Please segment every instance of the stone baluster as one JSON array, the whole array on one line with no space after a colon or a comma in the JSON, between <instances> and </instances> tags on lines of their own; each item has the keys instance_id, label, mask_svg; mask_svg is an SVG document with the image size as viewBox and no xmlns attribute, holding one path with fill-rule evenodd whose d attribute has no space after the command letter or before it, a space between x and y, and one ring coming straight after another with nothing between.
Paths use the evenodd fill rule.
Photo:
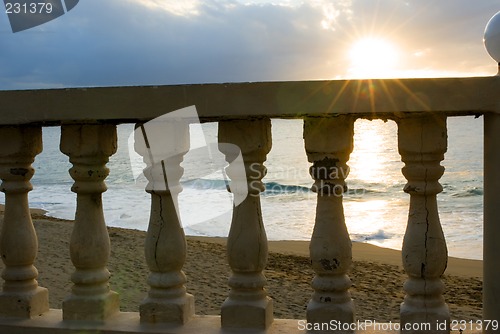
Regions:
<instances>
[{"instance_id":1,"label":"stone baluster","mask_svg":"<svg viewBox=\"0 0 500 334\"><path fill-rule=\"evenodd\" d=\"M184 170L180 165L184 155L189 149L189 126L187 122L152 121L136 127L135 134L135 150L141 155L147 166L144 170L144 174L148 181L146 191L151 194L151 211L145 246L146 263L151 271L147 282L150 288L147 298L140 304L140 318L142 323L166 323L185 324L194 314L194 298L191 294L187 294L185 286L186 278L182 269L186 259L186 242L178 211L178 194L183 190L179 182Z\"/></svg>"},{"instance_id":2,"label":"stone baluster","mask_svg":"<svg viewBox=\"0 0 500 334\"><path fill-rule=\"evenodd\" d=\"M112 125L62 125L60 150L68 156L73 166L69 171L71 176L75 181L71 190L77 194L77 202L75 220L70 242L70 254L75 270L71 277L73 284L71 295L63 301L63 320L77 320L102 321L119 310L119 301L118 294L110 290L109 285L110 273L107 268L107 264L110 254L110 240L104 220L101 195L107 188L104 182L109 173L109 169L105 166L110 156L116 152L117 145L116 126Z\"/></svg>"},{"instance_id":3,"label":"stone baluster","mask_svg":"<svg viewBox=\"0 0 500 334\"><path fill-rule=\"evenodd\" d=\"M28 192L33 189L30 180L34 173L34 169L31 166L36 155L42 151L42 132L40 127L0 127L0 177L2 181L1 189L5 194L5 206L4 219L0 237L0 253L5 266L2 276L4 280L3 290L0 294L0 316L30 318L49 310L48 299L48 290L38 286L37 280L38 272L33 264L37 254L38 244L37 237L32 222L28 202Z\"/></svg>"},{"instance_id":4,"label":"stone baluster","mask_svg":"<svg viewBox=\"0 0 500 334\"><path fill-rule=\"evenodd\" d=\"M402 170L403 174L408 181L404 188L405 193L410 194L410 203L407 229L404 237L402 250L403 266L408 276L404 286L406 294L404 301L401 305L401 321L402 329L406 324L419 323L430 323L433 327L432 332L449 332L448 326L442 331L437 329L436 323L444 324L445 320L449 324L450 317L448 308L442 295L444 286L440 278L447 266L447 247L439 219L436 195L443 190L438 181L444 172L444 168L440 164L444 157L447 147L447 139L446 116L432 114L427 116L403 118L398 120L398 136L399 152L405 165Z\"/></svg>"},{"instance_id":5,"label":"stone baluster","mask_svg":"<svg viewBox=\"0 0 500 334\"><path fill-rule=\"evenodd\" d=\"M244 163L244 169L239 165L231 164L225 169L231 180L231 190L234 194L235 202L230 230L227 243L227 250L228 260L232 273L228 283L230 288L229 296L222 305L221 314L222 327L241 329L245 328L264 329L270 326L273 320L272 299L268 297L264 287L266 283L266 279L262 272L266 265L268 252L267 238L263 224L260 201L260 194L265 188L261 180L266 175L266 168L262 165L271 148L271 124L269 119L248 121L219 121L219 150L226 155L226 161L231 163L239 152L233 151L234 145L240 148ZM240 202L236 202L236 198L241 198L242 194L247 196Z\"/></svg>"},{"instance_id":6,"label":"stone baluster","mask_svg":"<svg viewBox=\"0 0 500 334\"><path fill-rule=\"evenodd\" d=\"M310 169L310 173L315 182L311 189L317 193L317 203L315 223L310 245L310 255L313 269L316 274L313 280L312 285L314 292L307 306L307 322L312 323L329 323L332 319L345 324L350 324L354 322L354 306L349 290L352 284L347 274L352 262L352 246L345 222L343 207L343 194L347 189L345 179L349 172L349 168L346 164L353 149L354 118L347 116L339 116L335 118L310 118L304 120L304 131L305 147L309 162L314 163Z\"/></svg>"}]
</instances>

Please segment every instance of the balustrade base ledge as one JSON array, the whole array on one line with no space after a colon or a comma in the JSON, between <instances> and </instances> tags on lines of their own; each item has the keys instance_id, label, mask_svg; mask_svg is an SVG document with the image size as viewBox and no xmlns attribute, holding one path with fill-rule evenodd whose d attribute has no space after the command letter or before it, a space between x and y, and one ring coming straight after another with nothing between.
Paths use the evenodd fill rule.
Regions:
<instances>
[{"instance_id":1,"label":"balustrade base ledge","mask_svg":"<svg viewBox=\"0 0 500 334\"><path fill-rule=\"evenodd\" d=\"M164 301L160 300L156 300L153 298L146 298L144 302L139 306L141 323L171 322L175 322L181 324L187 323L194 315L195 310L194 301L194 296L187 294L184 296L173 300L169 299Z\"/></svg>"},{"instance_id":2,"label":"balustrade base ledge","mask_svg":"<svg viewBox=\"0 0 500 334\"><path fill-rule=\"evenodd\" d=\"M216 334L258 333L267 334L290 334L309 333L299 328L299 321L301 321L303 327L305 320L291 319L275 319L272 325L266 330L245 330L239 329L233 330L221 329L221 316L210 316L196 315L185 325L151 324L140 323L140 316L138 312L119 312L102 322L62 321L62 310L58 309L52 309L42 315L31 319L7 318L0 318L0 334L6 333L13 334L79 334L83 331L87 334L131 334L135 333L154 334L192 334L197 333ZM353 333L362 334L371 334L398 333L395 330L389 331L365 329L356 331ZM468 330L466 334L478 334L482 331L472 331ZM457 331L451 331L451 334L459 333Z\"/></svg>"},{"instance_id":3,"label":"balustrade base ledge","mask_svg":"<svg viewBox=\"0 0 500 334\"><path fill-rule=\"evenodd\" d=\"M49 310L49 298L48 289L41 287L37 287L36 289L26 292L22 295L14 293L9 294L4 292L0 294L0 314L8 314L15 317L28 318L43 313Z\"/></svg>"},{"instance_id":4,"label":"balustrade base ledge","mask_svg":"<svg viewBox=\"0 0 500 334\"><path fill-rule=\"evenodd\" d=\"M223 317L222 323L222 327L239 329L244 328L246 324L253 324L253 328L263 328L261 329L269 328L273 322L273 299L266 297L260 300L242 302L239 300L233 300L229 298L224 302L221 309L221 313Z\"/></svg>"},{"instance_id":5,"label":"balustrade base ledge","mask_svg":"<svg viewBox=\"0 0 500 334\"><path fill-rule=\"evenodd\" d=\"M63 302L63 318L66 320L102 321L119 311L119 296L115 291L110 291L107 293L99 296L95 296L92 298L72 295Z\"/></svg>"}]
</instances>

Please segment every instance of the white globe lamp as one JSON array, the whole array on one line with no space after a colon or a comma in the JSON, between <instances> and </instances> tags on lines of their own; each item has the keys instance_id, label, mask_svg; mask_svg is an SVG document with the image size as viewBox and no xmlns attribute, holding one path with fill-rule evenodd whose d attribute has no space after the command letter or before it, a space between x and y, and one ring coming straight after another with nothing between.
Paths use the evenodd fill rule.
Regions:
<instances>
[{"instance_id":1,"label":"white globe lamp","mask_svg":"<svg viewBox=\"0 0 500 334\"><path fill-rule=\"evenodd\" d=\"M500 10L490 19L486 26L484 34L484 41L485 47L490 56L499 64L499 76L500 74Z\"/></svg>"}]
</instances>

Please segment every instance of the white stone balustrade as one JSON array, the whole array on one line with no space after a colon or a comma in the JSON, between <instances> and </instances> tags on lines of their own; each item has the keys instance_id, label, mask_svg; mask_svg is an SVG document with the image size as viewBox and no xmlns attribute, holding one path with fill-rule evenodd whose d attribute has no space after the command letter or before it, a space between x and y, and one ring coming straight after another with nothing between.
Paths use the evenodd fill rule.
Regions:
<instances>
[{"instance_id":1,"label":"white stone balustrade","mask_svg":"<svg viewBox=\"0 0 500 334\"><path fill-rule=\"evenodd\" d=\"M398 121L398 135L399 151L405 165L402 170L405 177L408 181L403 190L410 195L410 203L407 230L404 237L402 251L403 266L408 276L407 280L404 285L406 296L401 306L401 325L428 323L434 326L439 322L450 324L450 316L448 308L442 296L444 285L440 278L446 269L448 258L446 242L439 219L436 195L442 191L442 187L438 181L444 172L444 168L440 164L444 157L447 147L447 139L446 116L433 114L424 116L403 118ZM432 333L439 333L439 328L433 326ZM440 332L449 332L449 328Z\"/></svg>"},{"instance_id":2,"label":"white stone balustrade","mask_svg":"<svg viewBox=\"0 0 500 334\"><path fill-rule=\"evenodd\" d=\"M42 151L42 133L40 127L0 127L0 177L2 181L1 189L5 194L5 207L4 220L0 236L0 254L5 266L2 276L4 280L3 289L0 295L0 317L13 317L28 318L37 316L49 310L48 299L48 290L38 286L37 280L38 272L33 265L37 254L38 242L29 211L28 198L28 192L33 189L30 180L35 172L31 165L36 155Z\"/></svg>"},{"instance_id":3,"label":"white stone balustrade","mask_svg":"<svg viewBox=\"0 0 500 334\"><path fill-rule=\"evenodd\" d=\"M107 268L107 264L110 254L110 241L104 219L101 194L108 189L104 182L109 173L109 169L105 166L110 156L116 152L117 147L116 126L112 125L63 125L61 129L61 151L68 156L73 166L70 170L70 174L75 182L70 190L77 194L77 203L74 226L70 242L70 254L75 270L71 277L73 284L71 295L63 301L63 320L102 321L119 311L119 299L118 294L110 290L109 283L110 273Z\"/></svg>"},{"instance_id":4,"label":"white stone balustrade","mask_svg":"<svg viewBox=\"0 0 500 334\"><path fill-rule=\"evenodd\" d=\"M353 144L353 125L356 118L394 119L399 125L398 143L407 184L404 190L410 195L409 218L403 246L403 266L409 277L404 284L406 295L400 308L402 324L451 319L442 294L444 286L440 278L446 268L447 250L439 219L436 197L441 190L439 180L445 169L440 165L446 151L446 118L452 116L485 115L484 266L484 319L500 321L500 271L496 263L500 253L500 196L496 196L500 183L500 77L445 79L407 79L223 84L21 91L0 91L0 175L6 198L5 216L0 237L0 251L5 268L2 274L4 288L0 294L0 333L18 334L80 333L84 331L107 333L216 333L227 332L304 333L297 329L297 320L273 319L273 303L287 303L278 296L272 300L266 293L264 272L267 259L267 241L260 205L260 193L264 190L265 160L271 148L270 118L299 118L305 120L304 140L317 198L316 219L310 247L311 260L315 275L312 284L312 296L303 316L310 322L355 321L355 303L349 294L351 283L347 273L352 261L351 243L344 219L342 198L349 169L347 165ZM107 160L116 150L116 124L125 122L143 124L165 113L195 104L201 120L219 122L219 148L230 165L226 169L235 198L245 193L244 200L235 202L227 247L228 260L232 273L229 278L229 295L221 307L221 317L194 315L194 297L186 292L189 284L182 270L186 257L186 241L176 208L184 155L189 149L188 124L159 124L159 138L136 137L136 148L146 163L147 192L151 193L151 213L145 246L145 260L150 270L148 296L138 307L139 312L119 312L118 295L110 290L107 264L111 247L102 212L101 193L106 190ZM62 125L61 151L69 156L77 201L76 217L69 251L76 271L67 279L73 281L73 289L60 310L48 310L48 291L38 286L34 263L37 253L37 239L29 214L27 194L31 188L32 162L42 148L40 127L35 125ZM243 157L245 174L230 164L239 153ZM358 95L360 91L370 92L369 98ZM155 152L150 143L160 143ZM376 86L384 90L369 89Z\"/></svg>"},{"instance_id":5,"label":"white stone balustrade","mask_svg":"<svg viewBox=\"0 0 500 334\"><path fill-rule=\"evenodd\" d=\"M189 150L189 124L185 122L173 122L155 122L137 125L135 133L135 150L141 155L147 166L144 173L148 181L146 191L151 194L151 210L145 246L145 252L146 262L151 272L147 282L150 287L148 296L140 306L140 317L142 323L162 323L185 324L194 314L194 297L186 292L185 284L186 278L182 270L186 257L186 242L178 211L178 194L183 190L179 182L184 170L180 165L183 159L183 155Z\"/></svg>"},{"instance_id":6,"label":"white stone balustrade","mask_svg":"<svg viewBox=\"0 0 500 334\"><path fill-rule=\"evenodd\" d=\"M266 279L263 273L267 260L268 251L266 234L263 223L260 201L260 192L266 190L262 180L266 173L266 168L262 165L271 148L271 127L270 119L260 120L219 122L219 137L220 149L226 156L227 162L232 162L238 153L231 149L237 146L241 151L245 168L246 175L230 166L226 168L227 175L231 178L231 189L247 189L248 193L242 202L234 205L231 226L227 243L227 249L228 261L232 271L232 275L229 279L230 292L221 309L221 317L222 327L228 329L242 329L246 328L265 329L269 327L273 321L273 305L264 288ZM229 146L223 144L232 144L236 146Z\"/></svg>"},{"instance_id":7,"label":"white stone balustrade","mask_svg":"<svg viewBox=\"0 0 500 334\"><path fill-rule=\"evenodd\" d=\"M310 245L310 255L312 266L316 274L312 282L314 292L307 306L307 321L311 323L328 323L333 320L348 324L354 322L354 304L348 291L352 284L347 274L352 262L351 242L345 222L342 200L346 186L345 179L350 171L346 163L353 148L354 124L354 118L349 116L340 116L335 118L313 118L305 120L304 131L305 147L309 162L314 163L310 169L310 173L315 182L311 189L317 193L317 202L315 223Z\"/></svg>"}]
</instances>

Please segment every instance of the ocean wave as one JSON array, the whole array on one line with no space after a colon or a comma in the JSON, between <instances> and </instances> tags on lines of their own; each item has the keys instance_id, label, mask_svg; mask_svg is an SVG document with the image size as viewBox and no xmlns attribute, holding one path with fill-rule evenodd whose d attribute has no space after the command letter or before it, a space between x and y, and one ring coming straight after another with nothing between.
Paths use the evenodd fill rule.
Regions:
<instances>
[{"instance_id":1,"label":"ocean wave","mask_svg":"<svg viewBox=\"0 0 500 334\"><path fill-rule=\"evenodd\" d=\"M466 190L462 191L451 194L452 197L459 198L477 196L482 196L483 194L483 188L473 187L472 188L464 189Z\"/></svg>"},{"instance_id":2,"label":"ocean wave","mask_svg":"<svg viewBox=\"0 0 500 334\"><path fill-rule=\"evenodd\" d=\"M207 190L208 189L223 190L227 189L228 184L229 186L229 181L224 180L204 179L192 179L194 180L190 180L181 182L181 183L184 187L188 187L194 189L199 189L197 190L203 189Z\"/></svg>"},{"instance_id":3,"label":"ocean wave","mask_svg":"<svg viewBox=\"0 0 500 334\"><path fill-rule=\"evenodd\" d=\"M378 240L378 241L382 240L386 240L390 239L394 237L392 234L388 233L381 229L371 234L357 234L351 235L352 240L355 241L359 242L374 241Z\"/></svg>"},{"instance_id":4,"label":"ocean wave","mask_svg":"<svg viewBox=\"0 0 500 334\"><path fill-rule=\"evenodd\" d=\"M293 184L285 184L278 182L264 182L265 188L265 192L262 193L262 196L292 195L304 195L306 196L315 195L308 186ZM360 199L366 196L379 197L384 197L389 194L393 194L390 189L394 185L388 185L389 189L379 188L374 188L372 183L368 183L366 184L355 184L350 187L348 186L347 190L344 194L344 198L353 200ZM227 188L230 184L230 180L212 179L191 179L193 180L182 181L181 183L184 187L197 190L227 190ZM460 198L478 196L483 196L483 191L482 187L471 187L461 191L457 191L457 189L452 186L445 186L445 191L443 193L455 198Z\"/></svg>"},{"instance_id":5,"label":"ocean wave","mask_svg":"<svg viewBox=\"0 0 500 334\"><path fill-rule=\"evenodd\" d=\"M292 193L310 193L311 191L309 187L302 186L296 185L287 185L276 182L268 182L264 184L266 188L265 193L267 195L283 194Z\"/></svg>"},{"instance_id":6,"label":"ocean wave","mask_svg":"<svg viewBox=\"0 0 500 334\"><path fill-rule=\"evenodd\" d=\"M289 185L283 184L276 182L268 182L264 183L265 187L265 191L264 195L271 195L293 193L308 193L312 191L307 187L296 185ZM194 189L213 189L220 190L227 189L227 187L230 183L230 181L221 180L205 179L196 179L182 182L182 186Z\"/></svg>"},{"instance_id":7,"label":"ocean wave","mask_svg":"<svg viewBox=\"0 0 500 334\"><path fill-rule=\"evenodd\" d=\"M266 190L264 195L272 195L296 193L302 193L306 194L313 193L310 187L303 186L297 185L287 185L275 182L269 182L265 184ZM381 194L385 193L385 191L373 189L362 187L354 187L352 188L348 187L346 193L345 191L344 196L349 197L358 197L363 196L367 194Z\"/></svg>"},{"instance_id":8,"label":"ocean wave","mask_svg":"<svg viewBox=\"0 0 500 334\"><path fill-rule=\"evenodd\" d=\"M266 196L271 196L285 194L309 194L313 193L310 187L291 184L284 184L277 182L265 182L265 192L261 195ZM195 179L181 182L184 187L200 190L226 190L231 181L208 179ZM379 195L387 192L380 189L371 189L362 185L358 185L353 187L348 187L347 192L343 195L346 197L350 197L355 198L371 194Z\"/></svg>"},{"instance_id":9,"label":"ocean wave","mask_svg":"<svg viewBox=\"0 0 500 334\"><path fill-rule=\"evenodd\" d=\"M386 193L385 191L372 189L366 188L349 188L348 186L347 194L381 194Z\"/></svg>"}]
</instances>

